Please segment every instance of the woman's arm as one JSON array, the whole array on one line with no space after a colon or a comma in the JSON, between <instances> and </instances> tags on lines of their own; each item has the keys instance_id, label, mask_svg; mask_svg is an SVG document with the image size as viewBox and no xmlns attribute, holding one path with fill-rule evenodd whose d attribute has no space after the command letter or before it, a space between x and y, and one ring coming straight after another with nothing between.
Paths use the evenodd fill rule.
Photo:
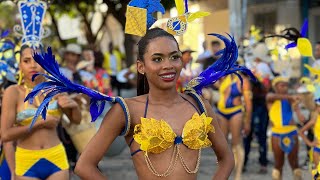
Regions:
<instances>
[{"instance_id":1,"label":"woman's arm","mask_svg":"<svg viewBox=\"0 0 320 180\"><path fill-rule=\"evenodd\" d=\"M68 95L66 94L65 94L57 97L59 106L60 106L63 112L67 115L71 122L78 124L80 124L81 120L81 113L80 108L76 101Z\"/></svg>"},{"instance_id":2,"label":"woman's arm","mask_svg":"<svg viewBox=\"0 0 320 180\"><path fill-rule=\"evenodd\" d=\"M249 80L246 78L244 78L243 81L243 94L245 106L245 111L244 128L244 132L246 136L250 133L251 128L252 110L252 95L251 86Z\"/></svg>"},{"instance_id":3,"label":"woman's arm","mask_svg":"<svg viewBox=\"0 0 320 180\"><path fill-rule=\"evenodd\" d=\"M212 123L215 129L214 133L208 133L209 139L212 143L212 148L214 151L217 157L218 163L218 168L216 172L213 177L213 180L221 180L228 179L234 167L235 163L232 152L228 146L228 144L224 135L221 130L211 106L210 105L205 99L204 102L209 116L213 118Z\"/></svg>"},{"instance_id":4,"label":"woman's arm","mask_svg":"<svg viewBox=\"0 0 320 180\"><path fill-rule=\"evenodd\" d=\"M316 122L317 118L317 113L312 113L311 116L310 122L309 120L308 123L303 126L299 131L299 134L307 145L313 147L313 142L312 142L305 136L304 132L308 130L313 127Z\"/></svg>"},{"instance_id":5,"label":"woman's arm","mask_svg":"<svg viewBox=\"0 0 320 180\"><path fill-rule=\"evenodd\" d=\"M32 132L39 128L42 128L45 123L43 121L39 121L35 123L31 130L29 126L14 126L16 120L17 106L18 97L19 93L17 89L17 86L9 86L4 92L2 103L1 116L1 137L3 142L14 141L26 136Z\"/></svg>"},{"instance_id":6,"label":"woman's arm","mask_svg":"<svg viewBox=\"0 0 320 180\"><path fill-rule=\"evenodd\" d=\"M296 101L297 101L301 98L300 97L296 95L284 94L268 93L266 98L267 102L272 102L276 100L281 100L285 99L291 102Z\"/></svg>"},{"instance_id":7,"label":"woman's arm","mask_svg":"<svg viewBox=\"0 0 320 180\"><path fill-rule=\"evenodd\" d=\"M305 123L306 119L305 118L301 112L300 108L299 107L299 103L295 103L293 106L293 109L295 112L299 121L301 122L299 123L303 123L301 124Z\"/></svg>"},{"instance_id":8,"label":"woman's arm","mask_svg":"<svg viewBox=\"0 0 320 180\"><path fill-rule=\"evenodd\" d=\"M3 142L3 147L6 161L7 161L10 171L12 177L15 176L15 149L13 141L8 142L4 143Z\"/></svg>"},{"instance_id":9,"label":"woman's arm","mask_svg":"<svg viewBox=\"0 0 320 180\"><path fill-rule=\"evenodd\" d=\"M81 155L76 165L75 172L81 179L86 180L104 180L107 178L98 170L97 166L100 160L101 160L111 144L114 140L122 131L125 125L125 118L123 110L119 104L115 104L109 111L104 118L102 123L98 131L94 137L90 141Z\"/></svg>"}]
</instances>

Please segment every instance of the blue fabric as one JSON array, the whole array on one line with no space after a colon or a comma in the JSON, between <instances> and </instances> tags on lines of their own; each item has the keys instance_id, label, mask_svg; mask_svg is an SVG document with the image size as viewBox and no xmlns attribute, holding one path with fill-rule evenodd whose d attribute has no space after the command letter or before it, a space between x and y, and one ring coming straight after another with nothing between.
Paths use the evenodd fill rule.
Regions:
<instances>
[{"instance_id":1,"label":"blue fabric","mask_svg":"<svg viewBox=\"0 0 320 180\"><path fill-rule=\"evenodd\" d=\"M230 120L231 120L232 117L237 114L242 112L241 108L240 110L234 112L230 114L225 114L219 111L220 110L215 111L220 115L224 117L225 119Z\"/></svg>"},{"instance_id":2,"label":"blue fabric","mask_svg":"<svg viewBox=\"0 0 320 180\"><path fill-rule=\"evenodd\" d=\"M320 153L320 148L318 147L314 147L313 150L315 152Z\"/></svg>"},{"instance_id":3,"label":"blue fabric","mask_svg":"<svg viewBox=\"0 0 320 180\"><path fill-rule=\"evenodd\" d=\"M296 143L294 139L292 138L298 134L297 131L298 130L295 130L289 133L285 134L272 133L272 136L277 137L281 138L280 139L279 145L283 152L287 153L287 154L291 152L294 147L295 143ZM290 139L290 143L288 145L284 144L284 140L285 138L289 138Z\"/></svg>"},{"instance_id":4,"label":"blue fabric","mask_svg":"<svg viewBox=\"0 0 320 180\"><path fill-rule=\"evenodd\" d=\"M287 100L281 100L282 116L282 125L285 126L290 125L290 121L292 120L293 113L290 102Z\"/></svg>"},{"instance_id":5,"label":"blue fabric","mask_svg":"<svg viewBox=\"0 0 320 180\"><path fill-rule=\"evenodd\" d=\"M230 108L235 106L234 105L233 102L235 98L241 96L242 94L239 90L237 86L237 83L235 82L233 83L232 83L229 97L227 99L226 104L226 108Z\"/></svg>"},{"instance_id":6,"label":"blue fabric","mask_svg":"<svg viewBox=\"0 0 320 180\"><path fill-rule=\"evenodd\" d=\"M8 165L6 159L3 159L3 160L0 166L0 176L1 180L11 180L11 173Z\"/></svg>"},{"instance_id":7,"label":"blue fabric","mask_svg":"<svg viewBox=\"0 0 320 180\"><path fill-rule=\"evenodd\" d=\"M54 164L44 158L42 158L31 167L24 175L24 176L38 178L42 180L44 180L48 178L51 175L61 170L61 169Z\"/></svg>"}]
</instances>

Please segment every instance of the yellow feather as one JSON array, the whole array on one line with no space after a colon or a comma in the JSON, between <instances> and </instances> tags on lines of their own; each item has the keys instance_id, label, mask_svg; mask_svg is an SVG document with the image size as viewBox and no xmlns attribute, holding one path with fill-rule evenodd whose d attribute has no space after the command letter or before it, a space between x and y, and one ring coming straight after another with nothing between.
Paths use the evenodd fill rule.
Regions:
<instances>
[{"instance_id":1,"label":"yellow feather","mask_svg":"<svg viewBox=\"0 0 320 180\"><path fill-rule=\"evenodd\" d=\"M311 67L310 65L306 64L304 64L304 67L308 69L310 72L311 73L315 75L320 75L320 69L316 69Z\"/></svg>"},{"instance_id":2,"label":"yellow feather","mask_svg":"<svg viewBox=\"0 0 320 180\"><path fill-rule=\"evenodd\" d=\"M210 13L209 12L197 11L199 12L192 13L188 16L187 21L190 22L191 22L198 18L204 17L210 15Z\"/></svg>"},{"instance_id":3,"label":"yellow feather","mask_svg":"<svg viewBox=\"0 0 320 180\"><path fill-rule=\"evenodd\" d=\"M299 49L301 55L304 56L309 57L313 57L312 48L312 46L310 42L307 38L298 38L297 44L297 48Z\"/></svg>"},{"instance_id":4,"label":"yellow feather","mask_svg":"<svg viewBox=\"0 0 320 180\"><path fill-rule=\"evenodd\" d=\"M184 2L183 0L175 0L175 2L178 13L179 16L184 14L185 13L185 9Z\"/></svg>"}]
</instances>

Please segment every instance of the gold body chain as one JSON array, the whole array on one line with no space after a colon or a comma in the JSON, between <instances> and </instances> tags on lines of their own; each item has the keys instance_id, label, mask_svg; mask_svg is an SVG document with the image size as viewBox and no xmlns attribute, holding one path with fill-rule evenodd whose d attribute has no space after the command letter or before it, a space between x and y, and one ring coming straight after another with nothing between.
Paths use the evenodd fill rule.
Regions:
<instances>
[{"instance_id":1,"label":"gold body chain","mask_svg":"<svg viewBox=\"0 0 320 180\"><path fill-rule=\"evenodd\" d=\"M196 166L194 170L191 170L186 163L181 153L179 144L178 144L174 146L174 147L171 159L169 165L167 169L164 173L160 173L156 170L151 161L147 153L144 154L148 169L156 176L159 177L166 177L170 175L173 171L176 166L178 159L179 158L182 165L186 172L190 174L194 174L198 172L200 164L201 154L201 149L199 149L198 154L198 156Z\"/></svg>"}]
</instances>

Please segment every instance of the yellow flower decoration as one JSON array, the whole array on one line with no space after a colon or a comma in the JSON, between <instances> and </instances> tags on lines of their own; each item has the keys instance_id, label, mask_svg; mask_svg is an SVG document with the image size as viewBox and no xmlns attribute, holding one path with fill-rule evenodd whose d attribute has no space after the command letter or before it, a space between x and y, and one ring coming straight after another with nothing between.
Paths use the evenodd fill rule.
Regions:
<instances>
[{"instance_id":1,"label":"yellow flower decoration","mask_svg":"<svg viewBox=\"0 0 320 180\"><path fill-rule=\"evenodd\" d=\"M146 152L156 153L160 153L171 147L173 145L176 135L168 124L163 120L156 120L152 118L151 119L145 118L141 118L141 124L136 125L134 129L134 133L133 137L135 141L139 144L140 144L140 149Z\"/></svg>"},{"instance_id":2,"label":"yellow flower decoration","mask_svg":"<svg viewBox=\"0 0 320 180\"><path fill-rule=\"evenodd\" d=\"M283 143L285 146L289 146L291 142L291 141L289 137L285 137L284 139L283 137Z\"/></svg>"},{"instance_id":3,"label":"yellow flower decoration","mask_svg":"<svg viewBox=\"0 0 320 180\"><path fill-rule=\"evenodd\" d=\"M204 113L200 116L197 112L191 117L193 118L186 123L182 133L183 141L183 142L188 148L193 149L198 149L211 146L212 144L210 140L208 138L208 134L209 132L213 132L215 131L213 125L211 125L212 118L211 117L207 117Z\"/></svg>"}]
</instances>

